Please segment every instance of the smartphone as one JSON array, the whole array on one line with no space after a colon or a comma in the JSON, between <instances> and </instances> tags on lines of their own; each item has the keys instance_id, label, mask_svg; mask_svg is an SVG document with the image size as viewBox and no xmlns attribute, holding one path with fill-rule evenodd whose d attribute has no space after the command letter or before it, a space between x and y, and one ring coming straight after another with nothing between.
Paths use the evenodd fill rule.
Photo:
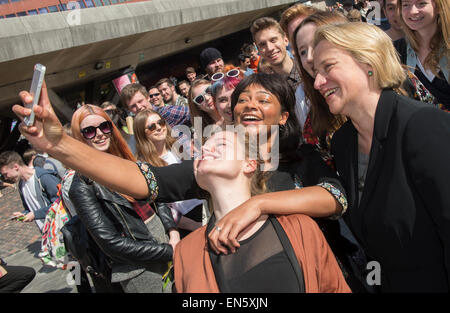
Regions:
<instances>
[{"instance_id":1,"label":"smartphone","mask_svg":"<svg viewBox=\"0 0 450 313\"><path fill-rule=\"evenodd\" d=\"M35 115L33 110L34 106L38 104L40 96L42 86L44 79L46 68L44 65L39 64L35 64L31 87L30 89L30 93L33 98L33 100L32 104L29 104L25 106L30 109L31 109L31 113L30 115L25 117L24 121L27 126L31 126L35 123L34 122Z\"/></svg>"}]
</instances>

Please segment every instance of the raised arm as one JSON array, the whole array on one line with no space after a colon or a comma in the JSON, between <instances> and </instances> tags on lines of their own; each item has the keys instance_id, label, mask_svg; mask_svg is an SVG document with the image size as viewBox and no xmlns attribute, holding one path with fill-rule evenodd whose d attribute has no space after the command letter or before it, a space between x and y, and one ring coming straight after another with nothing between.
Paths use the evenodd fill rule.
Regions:
<instances>
[{"instance_id":1,"label":"raised arm","mask_svg":"<svg viewBox=\"0 0 450 313\"><path fill-rule=\"evenodd\" d=\"M54 112L48 97L46 85L44 82L39 103L34 109L36 117L34 126L27 126L23 123L19 124L20 131L28 140L32 145L46 152L67 166L79 172L97 182L119 192L126 194L138 199L148 198L149 194L149 189L145 179L138 167L135 163L120 158L107 153L100 152L76 140L65 134L61 124ZM31 110L20 105L16 105L12 107L14 112L22 121L25 116L31 115ZM32 97L27 91L21 91L20 96L23 103L27 104L32 102Z\"/></svg>"}]
</instances>

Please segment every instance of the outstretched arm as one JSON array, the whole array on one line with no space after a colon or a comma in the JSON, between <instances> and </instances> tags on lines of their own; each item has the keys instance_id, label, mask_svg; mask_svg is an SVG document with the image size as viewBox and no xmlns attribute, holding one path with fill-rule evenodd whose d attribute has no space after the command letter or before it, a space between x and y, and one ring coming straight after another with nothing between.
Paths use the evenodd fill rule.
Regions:
<instances>
[{"instance_id":1,"label":"outstretched arm","mask_svg":"<svg viewBox=\"0 0 450 313\"><path fill-rule=\"evenodd\" d=\"M107 153L100 152L76 140L65 134L61 124L54 112L48 97L46 85L44 81L39 102L39 104L34 108L35 116L35 124L32 126L27 126L23 123L20 124L19 129L32 145L46 152L67 166L79 172L97 182L105 186L121 193L129 195L137 199L143 199L149 197L149 189L144 177L135 163L120 158ZM25 116L31 115L31 110L20 105L16 105L12 107L14 112L22 121ZM20 96L23 103L27 104L32 102L32 96L26 91L21 91Z\"/></svg>"},{"instance_id":2,"label":"outstretched arm","mask_svg":"<svg viewBox=\"0 0 450 313\"><path fill-rule=\"evenodd\" d=\"M236 248L240 246L236 238L240 232L250 224L255 221L263 214L277 214L281 215L296 214L304 214L313 217L326 217L339 214L342 210L342 206L332 194L324 188L317 186L312 186L299 189L268 193L255 196L231 211L215 224L221 228L220 232L214 228L208 235L210 245L215 252L228 254L227 248L234 253Z\"/></svg>"}]
</instances>

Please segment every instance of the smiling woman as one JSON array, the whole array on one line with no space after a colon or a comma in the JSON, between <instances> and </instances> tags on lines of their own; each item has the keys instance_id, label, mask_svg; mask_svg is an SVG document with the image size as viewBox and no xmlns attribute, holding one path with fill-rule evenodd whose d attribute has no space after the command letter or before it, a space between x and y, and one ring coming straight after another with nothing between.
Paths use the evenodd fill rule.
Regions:
<instances>
[{"instance_id":1,"label":"smiling woman","mask_svg":"<svg viewBox=\"0 0 450 313\"><path fill-rule=\"evenodd\" d=\"M332 112L346 115L351 119L334 134L332 141L332 152L335 157L337 169L343 181L349 200L349 208L344 218L367 253L375 260L379 262L383 272L380 289L384 292L448 292L450 284L450 262L445 256L450 250L450 196L445 187L450 173L447 161L450 156L450 115L436 108L400 95L393 90L401 85L405 76L390 38L376 26L360 23L323 26L316 31L314 43L314 66L317 74L315 86L325 98Z\"/></svg>"},{"instance_id":2,"label":"smiling woman","mask_svg":"<svg viewBox=\"0 0 450 313\"><path fill-rule=\"evenodd\" d=\"M401 62L414 69L416 75L427 89L435 96L441 109L450 111L450 4L448 0L398 0L398 12L401 23L405 32L406 38L397 40L395 45L401 57Z\"/></svg>"}]
</instances>

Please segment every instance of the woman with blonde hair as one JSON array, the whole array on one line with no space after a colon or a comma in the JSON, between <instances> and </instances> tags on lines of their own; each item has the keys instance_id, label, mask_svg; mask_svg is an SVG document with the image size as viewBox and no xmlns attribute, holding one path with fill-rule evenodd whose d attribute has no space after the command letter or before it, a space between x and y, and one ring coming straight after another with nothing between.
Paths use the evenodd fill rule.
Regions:
<instances>
[{"instance_id":1,"label":"woman with blonde hair","mask_svg":"<svg viewBox=\"0 0 450 313\"><path fill-rule=\"evenodd\" d=\"M450 111L450 4L448 0L399 0L398 5L398 11L406 38L399 39L394 44L401 57L401 62L411 68L411 69L423 84L437 100L440 108L446 111Z\"/></svg>"},{"instance_id":2,"label":"woman with blonde hair","mask_svg":"<svg viewBox=\"0 0 450 313\"><path fill-rule=\"evenodd\" d=\"M333 114L345 115L349 119L334 135L332 141L332 152L335 156L336 166L347 192L349 207L344 218L369 257L378 263L382 269L380 290L384 292L418 292L431 291L448 292L450 284L450 262L446 256L450 251L450 195L446 190L450 169L447 163L450 156L450 116L438 109L398 94L393 90L400 87L406 76L390 39L382 30L375 26L362 23L347 23L347 24L324 26L317 30L314 41L314 57L315 87L323 96Z\"/></svg>"}]
</instances>

